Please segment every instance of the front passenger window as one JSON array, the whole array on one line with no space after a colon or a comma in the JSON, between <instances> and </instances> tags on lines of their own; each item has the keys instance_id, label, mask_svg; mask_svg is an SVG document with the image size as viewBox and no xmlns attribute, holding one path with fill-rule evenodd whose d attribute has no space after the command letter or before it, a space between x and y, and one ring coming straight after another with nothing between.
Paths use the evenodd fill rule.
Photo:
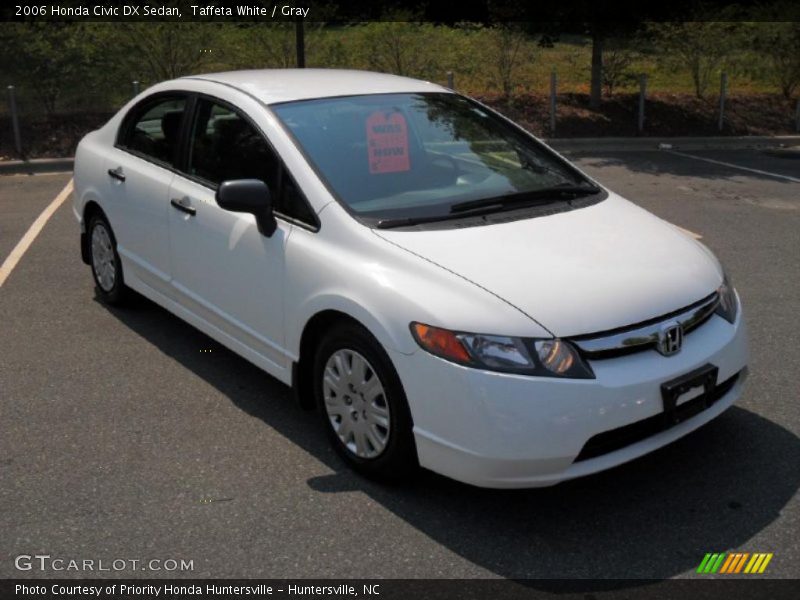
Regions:
<instances>
[{"instance_id":1,"label":"front passenger window","mask_svg":"<svg viewBox=\"0 0 800 600\"><path fill-rule=\"evenodd\" d=\"M279 160L260 133L246 120L233 110L225 106L206 99L199 100L191 138L191 146L188 169L190 174L216 185L227 180L254 178L264 181L274 193L277 189L279 166Z\"/></svg>"},{"instance_id":2,"label":"front passenger window","mask_svg":"<svg viewBox=\"0 0 800 600\"><path fill-rule=\"evenodd\" d=\"M198 102L190 140L190 151L188 161L188 174L216 185L228 180L245 179L258 179L265 182L271 191L274 209L278 213L313 226L316 222L315 215L295 183L272 148L260 132L236 111L224 105L201 97Z\"/></svg>"}]
</instances>

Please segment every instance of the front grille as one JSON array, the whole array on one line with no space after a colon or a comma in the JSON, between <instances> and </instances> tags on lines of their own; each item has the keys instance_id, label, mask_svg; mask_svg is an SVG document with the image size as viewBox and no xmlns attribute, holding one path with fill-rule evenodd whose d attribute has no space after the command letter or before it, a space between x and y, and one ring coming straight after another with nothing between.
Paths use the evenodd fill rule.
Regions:
<instances>
[{"instance_id":1,"label":"front grille","mask_svg":"<svg viewBox=\"0 0 800 600\"><path fill-rule=\"evenodd\" d=\"M602 332L576 336L569 338L578 348L583 357L590 360L599 360L618 357L633 353L657 348L663 326L679 324L684 334L688 334L701 326L709 320L716 310L719 300L718 294L714 292L701 300L676 311L639 323Z\"/></svg>"},{"instance_id":2,"label":"front grille","mask_svg":"<svg viewBox=\"0 0 800 600\"><path fill-rule=\"evenodd\" d=\"M598 434L589 439L574 462L579 462L607 454L648 438L692 417L700 413L714 404L732 389L739 377L739 372L722 383L717 385L710 394L703 394L677 406L669 421L664 414L659 414L634 423Z\"/></svg>"}]
</instances>

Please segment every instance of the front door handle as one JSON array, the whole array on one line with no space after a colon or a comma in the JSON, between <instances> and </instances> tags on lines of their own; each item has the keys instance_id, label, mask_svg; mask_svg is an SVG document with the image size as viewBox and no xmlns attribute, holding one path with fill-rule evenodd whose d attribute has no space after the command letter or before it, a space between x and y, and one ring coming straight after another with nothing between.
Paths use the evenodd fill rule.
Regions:
<instances>
[{"instance_id":1,"label":"front door handle","mask_svg":"<svg viewBox=\"0 0 800 600\"><path fill-rule=\"evenodd\" d=\"M122 168L123 167L119 166L115 169L108 169L108 175L117 180L123 183L126 179Z\"/></svg>"},{"instance_id":2,"label":"front door handle","mask_svg":"<svg viewBox=\"0 0 800 600\"><path fill-rule=\"evenodd\" d=\"M191 216L196 216L196 209L188 203L190 202L189 197L184 197L180 199L174 198L170 200L170 204L176 209L185 213Z\"/></svg>"}]
</instances>

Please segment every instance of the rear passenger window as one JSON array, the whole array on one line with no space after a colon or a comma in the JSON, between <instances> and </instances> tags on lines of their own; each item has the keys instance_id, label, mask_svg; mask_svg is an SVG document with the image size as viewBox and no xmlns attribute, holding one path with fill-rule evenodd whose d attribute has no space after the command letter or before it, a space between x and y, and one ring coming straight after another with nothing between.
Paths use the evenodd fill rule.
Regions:
<instances>
[{"instance_id":1,"label":"rear passenger window","mask_svg":"<svg viewBox=\"0 0 800 600\"><path fill-rule=\"evenodd\" d=\"M175 159L181 125L186 106L186 98L169 97L147 102L135 108L126 121L119 144L125 149L166 164L173 165Z\"/></svg>"}]
</instances>

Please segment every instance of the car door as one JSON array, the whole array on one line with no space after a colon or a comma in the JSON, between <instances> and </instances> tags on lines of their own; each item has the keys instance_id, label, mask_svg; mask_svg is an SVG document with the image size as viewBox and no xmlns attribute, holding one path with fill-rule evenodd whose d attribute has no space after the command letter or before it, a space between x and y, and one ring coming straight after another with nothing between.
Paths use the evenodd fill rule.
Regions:
<instances>
[{"instance_id":1,"label":"car door","mask_svg":"<svg viewBox=\"0 0 800 600\"><path fill-rule=\"evenodd\" d=\"M104 171L109 180L109 201L106 208L116 233L118 250L126 270L125 276L131 281L137 279L149 287L168 294L171 273L168 223L169 189L173 179L179 137L187 105L187 94L169 93L151 96L133 107L121 124L116 143L105 160Z\"/></svg>"},{"instance_id":2,"label":"car door","mask_svg":"<svg viewBox=\"0 0 800 600\"><path fill-rule=\"evenodd\" d=\"M225 180L256 178L266 182L274 196L278 193L281 163L261 132L241 113L226 103L198 96L186 144L186 151L181 173L176 176L170 188L169 228L173 291L180 304L224 335L216 337L275 375L289 366L284 350L284 250L293 225L280 220L273 235L268 238L259 232L253 215L226 211L217 205L215 198L217 186Z\"/></svg>"}]
</instances>

